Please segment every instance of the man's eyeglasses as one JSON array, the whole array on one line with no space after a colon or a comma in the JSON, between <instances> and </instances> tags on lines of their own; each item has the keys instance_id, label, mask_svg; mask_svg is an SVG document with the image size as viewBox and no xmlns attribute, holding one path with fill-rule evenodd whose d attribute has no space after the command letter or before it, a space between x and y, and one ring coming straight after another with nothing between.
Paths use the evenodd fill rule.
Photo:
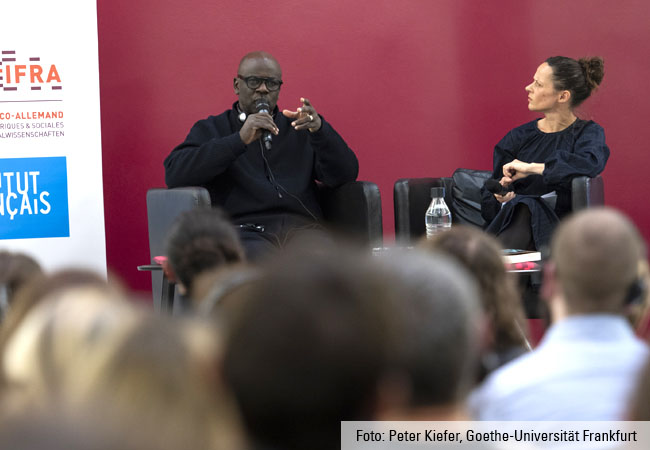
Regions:
<instances>
[{"instance_id":1,"label":"man's eyeglasses","mask_svg":"<svg viewBox=\"0 0 650 450\"><path fill-rule=\"evenodd\" d=\"M271 78L265 78L252 76L248 77L244 77L238 74L236 78L242 79L246 84L248 88L252 89L256 89L260 87L263 82L269 91L274 91L279 90L284 81Z\"/></svg>"}]
</instances>

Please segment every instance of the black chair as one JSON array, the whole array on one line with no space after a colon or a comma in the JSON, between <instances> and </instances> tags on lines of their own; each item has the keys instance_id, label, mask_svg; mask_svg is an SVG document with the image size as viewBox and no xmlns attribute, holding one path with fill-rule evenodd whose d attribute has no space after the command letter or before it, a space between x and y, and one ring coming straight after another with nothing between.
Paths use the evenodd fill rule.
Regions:
<instances>
[{"instance_id":1,"label":"black chair","mask_svg":"<svg viewBox=\"0 0 650 450\"><path fill-rule=\"evenodd\" d=\"M146 197L147 205L148 229L151 264L137 267L141 270L150 270L152 277L152 288L155 311L171 312L175 295L175 284L170 282L164 275L160 264L155 263L154 258L165 255L166 238L176 218L182 213L197 207L209 207L211 203L209 192L203 187L183 187L171 189L159 188L148 189Z\"/></svg>"},{"instance_id":2,"label":"black chair","mask_svg":"<svg viewBox=\"0 0 650 450\"><path fill-rule=\"evenodd\" d=\"M330 188L319 184L319 200L323 213L326 226L332 231L362 246L370 248L383 247L383 232L381 198L379 188L375 183L366 181L358 181L345 184L336 188Z\"/></svg>"},{"instance_id":3,"label":"black chair","mask_svg":"<svg viewBox=\"0 0 650 450\"><path fill-rule=\"evenodd\" d=\"M318 194L326 226L335 233L350 241L369 248L383 247L383 235L381 201L379 189L375 183L364 181L349 182L337 188L330 188L320 185ZM165 240L177 216L183 212L199 206L207 206L211 204L209 192L203 187L185 187L172 189L160 188L152 188L147 191L147 210L151 264L139 266L138 270L148 270L152 272L152 287L155 310L171 312L175 295L175 285L166 279L159 264L154 264L154 257L166 255Z\"/></svg>"},{"instance_id":4,"label":"black chair","mask_svg":"<svg viewBox=\"0 0 650 450\"><path fill-rule=\"evenodd\" d=\"M396 243L401 246L410 246L425 234L425 224L424 219L427 208L431 200L430 191L431 187L445 187L445 200L451 211L453 224L469 224L483 227L484 221L480 213L480 190L486 179L491 177L492 171L465 169L456 169L452 177L432 178L406 178L397 180L394 186L394 203ZM576 211L585 208L604 204L604 188L602 176L591 178L583 176L574 178L572 182L572 209Z\"/></svg>"}]
</instances>

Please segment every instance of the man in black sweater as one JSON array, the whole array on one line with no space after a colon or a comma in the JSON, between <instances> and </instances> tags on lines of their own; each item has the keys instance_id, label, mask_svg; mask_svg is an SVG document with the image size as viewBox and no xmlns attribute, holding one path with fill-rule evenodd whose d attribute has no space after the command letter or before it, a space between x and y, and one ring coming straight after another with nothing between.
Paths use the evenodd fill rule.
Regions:
<instances>
[{"instance_id":1,"label":"man in black sweater","mask_svg":"<svg viewBox=\"0 0 650 450\"><path fill-rule=\"evenodd\" d=\"M213 204L225 208L238 228L248 257L255 259L273 249L281 246L298 231L318 229L322 214L317 198L316 180L332 188L356 179L358 172L358 161L353 152L335 130L316 111L307 98L301 98L302 105L295 111L283 110L281 114L276 106L282 82L282 71L276 59L266 52L252 52L242 58L233 84L238 100L232 108L217 116L211 116L196 123L182 144L178 145L164 161L166 183L170 188L184 186L204 186L209 190Z\"/></svg>"}]
</instances>

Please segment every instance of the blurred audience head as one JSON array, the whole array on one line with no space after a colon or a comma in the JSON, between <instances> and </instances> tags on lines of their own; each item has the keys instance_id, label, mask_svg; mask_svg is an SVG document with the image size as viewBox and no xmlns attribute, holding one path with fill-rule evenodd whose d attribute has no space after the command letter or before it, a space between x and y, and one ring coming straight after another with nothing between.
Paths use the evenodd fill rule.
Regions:
<instances>
[{"instance_id":1,"label":"blurred audience head","mask_svg":"<svg viewBox=\"0 0 650 450\"><path fill-rule=\"evenodd\" d=\"M181 290L191 298L197 297L193 291L195 278L207 271L245 261L244 251L237 231L219 208L195 208L180 215L170 231L167 240L167 251L169 267L167 273L169 277L177 281Z\"/></svg>"},{"instance_id":2,"label":"blurred audience head","mask_svg":"<svg viewBox=\"0 0 650 450\"><path fill-rule=\"evenodd\" d=\"M128 330L120 340L115 342L108 351L107 358L97 367L83 390L78 389L76 394L81 402L86 403L90 400L96 404L104 404L103 410L124 427L155 429L163 442L176 442L176 448L218 448L239 449L245 447L239 417L232 400L225 388L220 374L221 346L213 328L195 319L175 319L147 314L136 326Z\"/></svg>"},{"instance_id":3,"label":"blurred audience head","mask_svg":"<svg viewBox=\"0 0 650 450\"><path fill-rule=\"evenodd\" d=\"M57 288L24 310L20 321L13 322L11 331L3 335L0 369L4 384L4 392L19 406L29 406L40 407L70 396L70 387L84 384L94 376L87 368L100 364L106 354L107 343L118 338L128 328L135 325L135 316L129 304L105 285L88 283Z\"/></svg>"},{"instance_id":4,"label":"blurred audience head","mask_svg":"<svg viewBox=\"0 0 650 450\"><path fill-rule=\"evenodd\" d=\"M53 406L45 411L28 409L17 412L0 414L0 448L18 450L176 450L177 448L160 441L157 436L157 430L148 430L141 428L134 432L129 432L113 423L101 413L101 407L94 409L89 408L72 413Z\"/></svg>"},{"instance_id":5,"label":"blurred audience head","mask_svg":"<svg viewBox=\"0 0 650 450\"><path fill-rule=\"evenodd\" d=\"M38 262L26 254L7 251L0 251L0 321L2 320L13 301L15 295L23 285L27 284L32 279L42 275L42 270Z\"/></svg>"},{"instance_id":6,"label":"blurred audience head","mask_svg":"<svg viewBox=\"0 0 650 450\"><path fill-rule=\"evenodd\" d=\"M622 214L610 208L591 208L576 213L561 223L554 235L551 246L551 260L545 269L543 293L550 301L551 312L556 320L567 315L601 313L622 314L628 296L638 280L638 265L640 260L645 258L645 245L638 231L632 222Z\"/></svg>"},{"instance_id":7,"label":"blurred audience head","mask_svg":"<svg viewBox=\"0 0 650 450\"><path fill-rule=\"evenodd\" d=\"M5 383L2 391L3 403L10 412L36 411L44 414L59 410L62 414L76 415L81 411L102 410L102 417L123 434L137 434L142 430L155 430L156 439L152 448L207 448L243 449L244 443L238 415L223 386L218 367L221 357L221 347L212 327L202 322L156 316L111 291L91 283L59 289L42 299L30 309L5 344L1 362Z\"/></svg>"},{"instance_id":8,"label":"blurred audience head","mask_svg":"<svg viewBox=\"0 0 650 450\"><path fill-rule=\"evenodd\" d=\"M30 279L13 297L12 306L0 328L0 354L3 353L7 342L30 311L48 297L54 297L69 289L76 288L87 288L100 296L106 296L118 298L122 298L124 294L123 286L108 283L105 278L91 271L80 269L65 269L49 275L41 274Z\"/></svg>"},{"instance_id":9,"label":"blurred audience head","mask_svg":"<svg viewBox=\"0 0 650 450\"><path fill-rule=\"evenodd\" d=\"M456 420L466 418L464 403L475 382L480 342L479 334L481 317L478 288L469 273L448 256L440 254L411 251L402 253L395 252L382 261L385 279L389 282L389 290L396 300L397 308L392 317L396 332L393 336L391 359L381 390L381 418L391 420Z\"/></svg>"},{"instance_id":10,"label":"blurred audience head","mask_svg":"<svg viewBox=\"0 0 650 450\"><path fill-rule=\"evenodd\" d=\"M106 413L104 404L81 405L73 410L57 405L51 405L44 409L27 409L15 412L0 411L0 448L15 450L175 450L183 448L198 448L208 450L226 450L248 448L224 439L206 444L190 434L193 430L182 430L170 439L170 432L164 428L167 424L163 422L153 424L152 421L136 419L130 422ZM112 405L109 399L106 404Z\"/></svg>"},{"instance_id":11,"label":"blurred audience head","mask_svg":"<svg viewBox=\"0 0 650 450\"><path fill-rule=\"evenodd\" d=\"M201 316L211 316L217 319L220 314L223 307L223 303L228 301L227 299L233 297L234 292L257 280L261 273L258 268L248 265L237 265L224 269L219 269L207 272L197 278L195 282L197 290L206 293L201 296L197 311Z\"/></svg>"},{"instance_id":12,"label":"blurred audience head","mask_svg":"<svg viewBox=\"0 0 650 450\"><path fill-rule=\"evenodd\" d=\"M369 257L331 246L327 249L304 249L282 254L264 269L258 278L246 283L223 298L220 313L226 330L224 367L226 379L239 403L245 423L253 440L259 445L282 448L337 448L340 444L340 421L372 418L377 384L389 353L394 308L389 305L389 283L376 271Z\"/></svg>"},{"instance_id":13,"label":"blurred audience head","mask_svg":"<svg viewBox=\"0 0 650 450\"><path fill-rule=\"evenodd\" d=\"M486 369L491 370L518 356L527 349L527 323L521 300L516 288L514 279L507 273L498 241L478 228L459 225L444 233L440 233L433 238L420 241L419 246L422 250L438 252L449 256L461 264L474 278L478 283L479 295L487 320L487 331L484 342L486 353L484 359Z\"/></svg>"},{"instance_id":14,"label":"blurred audience head","mask_svg":"<svg viewBox=\"0 0 650 450\"><path fill-rule=\"evenodd\" d=\"M390 263L345 248L324 248L295 250L280 257L262 271L257 279L251 280L225 297L221 309L226 339L224 371L242 410L244 420L254 440L263 445L286 448L331 448L340 445L340 420L370 420L379 416L396 417L426 406L455 412L472 385L478 339L476 335L477 295L472 281L461 268L444 258L412 253L403 258L393 254Z\"/></svg>"}]
</instances>

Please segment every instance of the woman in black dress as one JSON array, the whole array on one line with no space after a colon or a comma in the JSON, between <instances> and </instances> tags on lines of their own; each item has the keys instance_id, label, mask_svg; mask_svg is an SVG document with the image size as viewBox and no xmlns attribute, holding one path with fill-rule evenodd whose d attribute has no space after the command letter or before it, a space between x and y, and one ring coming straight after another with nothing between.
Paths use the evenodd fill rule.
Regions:
<instances>
[{"instance_id":1,"label":"woman in black dress","mask_svg":"<svg viewBox=\"0 0 650 450\"><path fill-rule=\"evenodd\" d=\"M504 248L539 249L548 244L551 235L559 220L571 211L571 180L578 176L594 177L603 171L610 152L606 144L603 128L595 122L579 119L574 111L600 84L604 75L604 61L599 57L575 59L559 56L548 59L538 67L531 84L526 87L529 110L543 113L544 117L525 124L510 131L495 147L493 159L493 177L503 187L509 189L508 193L496 194L482 188L482 215L488 224L486 229L499 237Z\"/></svg>"}]
</instances>

